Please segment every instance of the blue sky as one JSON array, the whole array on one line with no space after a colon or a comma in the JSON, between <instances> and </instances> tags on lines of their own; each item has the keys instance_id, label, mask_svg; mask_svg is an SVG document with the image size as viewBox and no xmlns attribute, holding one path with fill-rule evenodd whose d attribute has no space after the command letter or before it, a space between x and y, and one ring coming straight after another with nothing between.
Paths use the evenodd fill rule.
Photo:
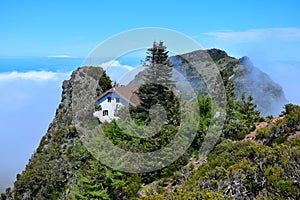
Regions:
<instances>
[{"instance_id":1,"label":"blue sky","mask_svg":"<svg viewBox=\"0 0 300 200\"><path fill-rule=\"evenodd\" d=\"M0 8L0 22L1 26L0 37L0 56L44 56L60 54L66 54L76 56L86 56L90 50L100 42L113 35L125 30L142 27L161 27L173 29L195 37L207 32L230 31L245 31L253 29L281 28L292 27L299 27L299 8L300 4L298 0L290 1L269 0L261 1L257 0L249 1L238 1L230 0L224 1L220 0L216 1L163 1L155 0L145 3L142 1L103 1L96 0L80 1L67 0L61 1L56 0L50 1L2 1Z\"/></svg>"},{"instance_id":2,"label":"blue sky","mask_svg":"<svg viewBox=\"0 0 300 200\"><path fill-rule=\"evenodd\" d=\"M112 36L121 32L132 29L146 27L158 27L176 30L192 38L205 48L217 47L227 51L230 55L238 57L249 56L255 65L267 73L284 88L287 97L291 102L300 104L300 95L298 88L300 84L300 57L299 53L300 45L300 1L296 0L281 1L277 0L254 0L236 1L232 0L204 1L195 0L191 1L120 1L94 0L80 1L68 0L60 1L56 0L48 1L12 1L1 1L0 6L0 150L0 191L4 187L11 184L16 174L21 172L45 132L55 113L56 108L60 100L61 84L69 75L97 45ZM123 59L121 63L114 61L115 65L123 69L133 67L137 63Z\"/></svg>"}]
</instances>

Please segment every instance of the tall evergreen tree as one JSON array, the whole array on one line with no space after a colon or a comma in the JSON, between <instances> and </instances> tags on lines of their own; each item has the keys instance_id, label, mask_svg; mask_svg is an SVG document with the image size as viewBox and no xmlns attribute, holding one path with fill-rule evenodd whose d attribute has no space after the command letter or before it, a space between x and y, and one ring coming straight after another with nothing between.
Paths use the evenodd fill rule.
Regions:
<instances>
[{"instance_id":1,"label":"tall evergreen tree","mask_svg":"<svg viewBox=\"0 0 300 200\"><path fill-rule=\"evenodd\" d=\"M173 86L173 81L171 81L172 73L172 64L168 59L168 52L162 41L158 42L160 43L154 42L153 41L153 46L147 50L147 55L143 66L146 68L146 72L144 75L143 79L145 84L153 83L158 85L162 85L168 87Z\"/></svg>"},{"instance_id":2,"label":"tall evergreen tree","mask_svg":"<svg viewBox=\"0 0 300 200\"><path fill-rule=\"evenodd\" d=\"M103 71L103 73L99 80L98 84L99 84L100 87L101 85L103 92L104 92L112 88L112 81L108 75L107 76L106 71Z\"/></svg>"},{"instance_id":3,"label":"tall evergreen tree","mask_svg":"<svg viewBox=\"0 0 300 200\"><path fill-rule=\"evenodd\" d=\"M145 73L143 77L144 84L140 86L140 87L137 93L141 101L141 105L136 108L132 109L132 113L134 118L138 118L143 121L147 124L150 122L149 113L149 109L153 106L157 104L163 106L167 114L168 124L178 125L179 123L180 110L179 107L179 102L176 96L172 90L174 86L174 81L171 80L172 76L172 69L173 65L168 59L168 53L169 53L166 49L166 47L162 41L158 42L160 43L154 42L152 47L147 50L147 55L145 59L144 65L145 69Z\"/></svg>"},{"instance_id":4,"label":"tall evergreen tree","mask_svg":"<svg viewBox=\"0 0 300 200\"><path fill-rule=\"evenodd\" d=\"M224 84L226 91L227 103L226 108L227 114L225 123L223 131L224 137L229 138L235 140L239 140L243 139L246 135L255 129L255 125L260 119L260 112L256 109L256 105L252 102L254 97L250 96L246 97L244 93L240 101L239 101L236 96L234 89L234 86L229 77L228 71L222 69L221 74Z\"/></svg>"}]
</instances>

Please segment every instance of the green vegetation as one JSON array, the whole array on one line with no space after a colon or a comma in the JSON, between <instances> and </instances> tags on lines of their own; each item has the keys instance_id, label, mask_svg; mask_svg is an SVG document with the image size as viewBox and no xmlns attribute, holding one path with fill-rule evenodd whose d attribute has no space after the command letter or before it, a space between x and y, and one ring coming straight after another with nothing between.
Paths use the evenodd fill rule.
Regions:
<instances>
[{"instance_id":1,"label":"green vegetation","mask_svg":"<svg viewBox=\"0 0 300 200\"><path fill-rule=\"evenodd\" d=\"M143 79L143 84L139 88L137 94L141 101L141 105L136 108L132 108L131 114L136 120L145 124L150 124L149 110L152 106L158 104L162 106L167 113L167 124L171 124L175 126L178 126L180 122L180 106L176 96L172 90L174 83L171 79L172 75L172 65L168 59L168 52L162 41L158 43L154 42L152 48L147 49L147 54L144 65L146 69Z\"/></svg>"},{"instance_id":2,"label":"green vegetation","mask_svg":"<svg viewBox=\"0 0 300 200\"><path fill-rule=\"evenodd\" d=\"M213 150L205 157L199 156L199 149L205 137L212 118L212 107L214 103L209 96L199 96L196 103L200 113L199 120L189 119L197 128L197 134L189 149L176 161L162 169L148 173L133 174L116 171L100 163L90 152L97 149L86 149L80 139L81 135L73 121L71 90L76 90L78 83L69 84L69 88L64 88L62 99L54 121L50 126L48 132L41 140L40 145L23 172L18 175L13 189L8 188L5 193L1 194L1 200L14 199L35 199L39 200L46 199L133 199L250 199L300 199L300 178L299 167L300 137L292 137L299 131L300 121L300 106L289 104L285 106L285 110L277 121L271 116L266 119L270 125L256 131L256 142L247 142L243 140L246 135L255 130L255 126L262 120L251 96L247 97L243 95L240 102L236 97L230 77L234 71L228 66L221 69L221 74L225 85L227 98L227 115L222 137ZM177 132L181 123L179 118L186 113L180 113L178 97L170 90L174 84L170 79L172 71L172 66L168 60L168 54L165 45L161 42L153 44L152 48L148 49L145 64L147 71L144 78L145 84L139 89L138 94L142 101L141 105L130 109L130 115L135 119L126 125L135 128L138 124L142 131L148 131L147 125L151 122L149 110L154 104L159 104L165 108L167 116L160 131L154 136L147 138L141 138L130 135L128 129L122 130L115 121L103 125L104 134L116 145L125 150L142 153L156 150L167 145ZM89 67L83 72L100 82L95 94L99 95L112 87L110 78L98 68ZM95 126L98 122L94 119L87 119L87 126ZM215 54L212 59L219 60L226 56ZM160 73L160 77L155 77L155 73ZM99 138L95 137L95 144ZM84 78L85 74L78 75Z\"/></svg>"},{"instance_id":3,"label":"green vegetation","mask_svg":"<svg viewBox=\"0 0 300 200\"><path fill-rule=\"evenodd\" d=\"M226 91L227 99L227 114L226 121L223 132L225 138L228 138L234 140L240 140L244 138L248 134L255 129L255 125L261 120L259 111L256 110L256 106L253 102L252 103L253 99L250 95L247 99L243 93L241 101L238 100L235 94L233 85L229 78L231 73L226 68L221 71L222 78L223 78Z\"/></svg>"},{"instance_id":4,"label":"green vegetation","mask_svg":"<svg viewBox=\"0 0 300 200\"><path fill-rule=\"evenodd\" d=\"M102 93L112 88L112 81L108 75L107 75L105 71L103 71L102 76L101 74L100 78L98 82L99 86L97 89L97 96L98 96Z\"/></svg>"},{"instance_id":5,"label":"green vegetation","mask_svg":"<svg viewBox=\"0 0 300 200\"><path fill-rule=\"evenodd\" d=\"M287 104L286 106L285 104L285 110L282 114L282 118L278 120L273 124L270 126L261 129L257 131L256 138L260 140L263 140L265 145L272 145L275 143L282 143L286 141L288 137L294 134L295 134L295 132L300 130L300 107L296 105L291 104Z\"/></svg>"},{"instance_id":6,"label":"green vegetation","mask_svg":"<svg viewBox=\"0 0 300 200\"><path fill-rule=\"evenodd\" d=\"M270 147L249 142L233 142L230 140L223 140L220 144L216 146L215 150L208 155L207 159L207 163L198 168L183 184L183 188L171 188L172 193L164 192L161 194L151 195L141 199L202 199L221 199L225 198L248 199L299 199L300 193L299 173L298 173L300 142L299 137L283 144L277 145Z\"/></svg>"}]
</instances>

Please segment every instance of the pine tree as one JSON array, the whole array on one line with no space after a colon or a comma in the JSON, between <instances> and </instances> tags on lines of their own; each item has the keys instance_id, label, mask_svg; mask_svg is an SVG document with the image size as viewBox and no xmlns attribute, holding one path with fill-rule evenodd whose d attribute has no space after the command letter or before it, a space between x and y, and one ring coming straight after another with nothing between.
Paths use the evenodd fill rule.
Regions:
<instances>
[{"instance_id":1,"label":"pine tree","mask_svg":"<svg viewBox=\"0 0 300 200\"><path fill-rule=\"evenodd\" d=\"M113 87L112 85L112 81L108 75L107 76L106 71L103 71L103 73L98 82L97 93L98 96L104 92L112 88Z\"/></svg>"},{"instance_id":2,"label":"pine tree","mask_svg":"<svg viewBox=\"0 0 300 200\"><path fill-rule=\"evenodd\" d=\"M224 84L226 91L227 103L226 107L227 115L223 131L225 137L235 140L239 140L243 139L246 135L255 129L255 125L260 119L260 112L256 109L256 105L252 102L254 97L250 96L246 98L245 94L242 94L242 97L240 101L237 98L234 90L234 86L229 77L229 73L225 70L221 70L221 74Z\"/></svg>"},{"instance_id":3,"label":"pine tree","mask_svg":"<svg viewBox=\"0 0 300 200\"><path fill-rule=\"evenodd\" d=\"M168 124L179 125L179 121L180 111L179 102L176 96L172 90L174 86L174 81L171 80L172 76L172 65L168 59L168 52L162 41L158 43L154 42L152 47L147 50L147 55L145 59L144 66L146 70L143 78L144 82L140 87L137 93L141 101L141 105L136 108L132 109L132 117L137 118L134 116L139 116L141 121L147 124L150 122L149 113L149 109L153 106L158 104L164 107L167 114Z\"/></svg>"},{"instance_id":4,"label":"pine tree","mask_svg":"<svg viewBox=\"0 0 300 200\"><path fill-rule=\"evenodd\" d=\"M241 101L240 101L237 103L238 111L242 116L242 118L246 120L249 123L247 124L250 130L253 131L255 128L255 123L259 121L260 119L260 112L257 110L256 109L257 105L253 103L253 98L251 95L246 98L245 94L242 94L242 96Z\"/></svg>"},{"instance_id":5,"label":"pine tree","mask_svg":"<svg viewBox=\"0 0 300 200\"><path fill-rule=\"evenodd\" d=\"M146 72L144 75L143 80L145 84L154 83L152 84L162 85L166 87L169 87L174 85L172 80L171 82L172 72L172 64L168 59L168 52L162 41L158 42L160 43L153 42L153 46L147 50L147 55L143 66L146 68Z\"/></svg>"}]
</instances>

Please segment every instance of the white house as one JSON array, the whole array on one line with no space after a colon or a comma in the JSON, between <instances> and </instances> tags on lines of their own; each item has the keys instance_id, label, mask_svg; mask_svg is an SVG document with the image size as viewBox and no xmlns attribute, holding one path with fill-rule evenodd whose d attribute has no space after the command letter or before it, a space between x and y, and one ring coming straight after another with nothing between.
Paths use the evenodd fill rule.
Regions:
<instances>
[{"instance_id":1,"label":"white house","mask_svg":"<svg viewBox=\"0 0 300 200\"><path fill-rule=\"evenodd\" d=\"M114 119L118 119L115 115L115 111L119 109L122 106L135 106L140 104L140 100L136 94L135 93L138 89L138 85L137 85L131 84L133 85L121 86L112 88L108 90L98 97L96 101L96 104L99 108L93 115L98 118L101 122L106 122L104 121L110 122Z\"/></svg>"}]
</instances>

